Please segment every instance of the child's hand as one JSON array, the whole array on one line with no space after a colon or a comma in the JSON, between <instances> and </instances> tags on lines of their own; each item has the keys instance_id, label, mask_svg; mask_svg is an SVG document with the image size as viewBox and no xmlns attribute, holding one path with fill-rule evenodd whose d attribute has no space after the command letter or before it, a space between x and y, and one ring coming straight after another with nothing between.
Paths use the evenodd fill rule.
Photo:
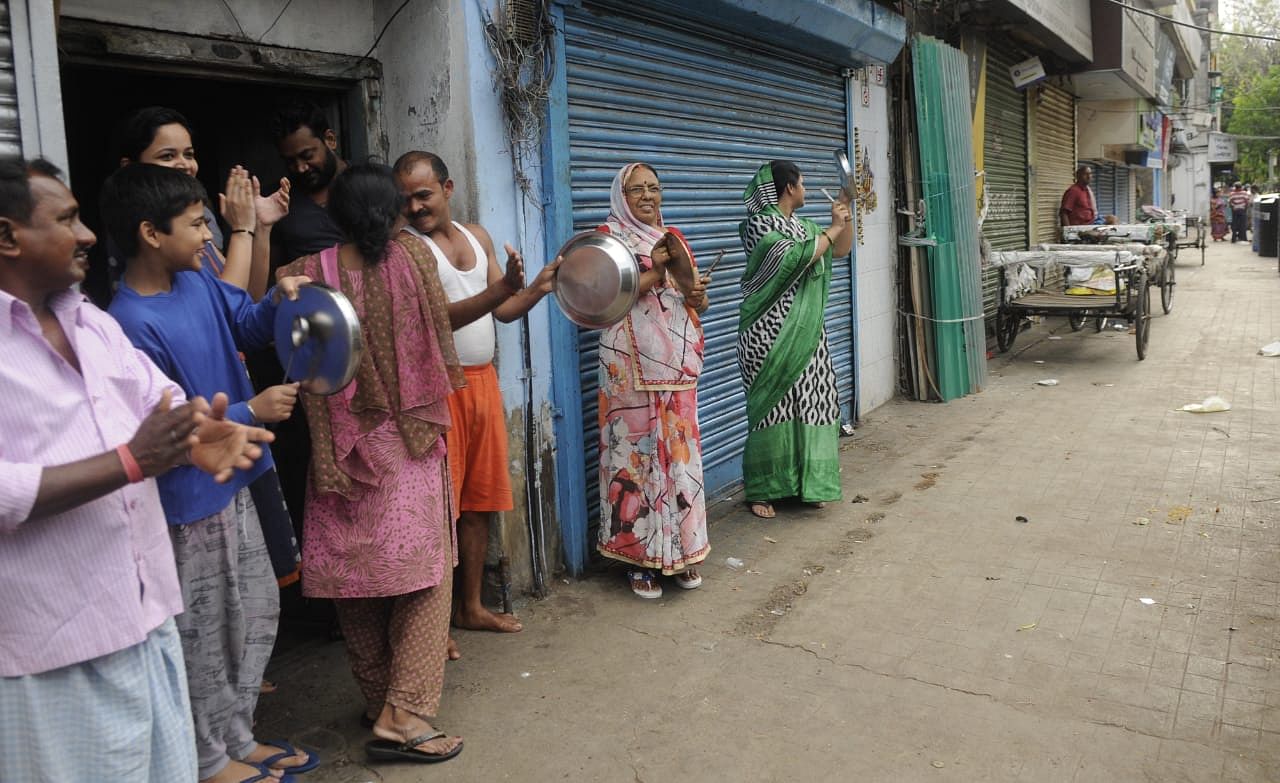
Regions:
<instances>
[{"instance_id":1,"label":"child's hand","mask_svg":"<svg viewBox=\"0 0 1280 783\"><path fill-rule=\"evenodd\" d=\"M306 276L287 276L279 279L275 288L275 292L273 298L274 303L279 304L282 296L291 300L296 300L298 297L298 292L301 286L308 284L312 282L310 278Z\"/></svg>"},{"instance_id":2,"label":"child's hand","mask_svg":"<svg viewBox=\"0 0 1280 783\"><path fill-rule=\"evenodd\" d=\"M269 387L249 401L249 406L255 419L262 423L280 422L290 417L298 396L299 382Z\"/></svg>"}]
</instances>

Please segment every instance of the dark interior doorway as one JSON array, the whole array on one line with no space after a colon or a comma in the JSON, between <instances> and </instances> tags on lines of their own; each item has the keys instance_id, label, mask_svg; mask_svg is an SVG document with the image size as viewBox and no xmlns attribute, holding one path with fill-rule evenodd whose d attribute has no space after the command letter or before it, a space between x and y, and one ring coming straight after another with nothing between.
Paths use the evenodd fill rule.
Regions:
<instances>
[{"instance_id":1,"label":"dark interior doorway","mask_svg":"<svg viewBox=\"0 0 1280 783\"><path fill-rule=\"evenodd\" d=\"M275 106L285 97L299 95L310 97L327 110L341 142L348 138L342 110L344 90L284 88L269 84L221 79L211 73L208 78L170 75L158 72L64 63L61 68L61 81L72 190L81 205L84 222L99 235L99 242L91 255L91 271L84 288L94 301L105 308L110 294L105 246L98 209L98 196L103 181L119 164L111 145L116 128L133 110L156 104L176 109L190 121L199 169L198 176L208 192L213 210L217 213L217 196L231 167L240 163L260 179L264 192L272 192L285 171L267 131Z\"/></svg>"},{"instance_id":2,"label":"dark interior doorway","mask_svg":"<svg viewBox=\"0 0 1280 783\"><path fill-rule=\"evenodd\" d=\"M112 146L116 128L130 113L143 106L158 105L179 110L191 124L200 180L210 196L210 206L218 213L217 196L231 167L240 163L260 179L264 192L272 192L285 172L268 132L275 106L287 97L305 95L325 109L343 147L338 153L347 158L350 122L363 122L363 117L347 117L349 86L340 84L312 89L222 78L211 72L206 78L159 71L64 62L60 68L71 187L81 206L84 222L98 234L98 243L91 252L91 269L83 289L101 308L109 305L111 286L104 235L98 204L101 185L120 163ZM332 602L303 600L297 583L281 591L282 619L276 651L287 650L306 638L327 638L333 626ZM228 228L219 214L224 233Z\"/></svg>"}]
</instances>

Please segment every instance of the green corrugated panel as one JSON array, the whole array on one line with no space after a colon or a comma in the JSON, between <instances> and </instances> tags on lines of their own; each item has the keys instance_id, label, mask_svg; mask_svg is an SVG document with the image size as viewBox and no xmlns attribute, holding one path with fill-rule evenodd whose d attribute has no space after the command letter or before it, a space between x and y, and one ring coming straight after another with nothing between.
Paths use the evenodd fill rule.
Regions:
<instances>
[{"instance_id":1,"label":"green corrugated panel","mask_svg":"<svg viewBox=\"0 0 1280 783\"><path fill-rule=\"evenodd\" d=\"M929 36L917 35L913 43L913 66L922 186L926 205L926 228L938 245L928 251L935 332L938 387L944 402L981 389L986 379L985 337L983 328L976 199L972 147L972 119L970 115L968 65L963 53Z\"/></svg>"}]
</instances>

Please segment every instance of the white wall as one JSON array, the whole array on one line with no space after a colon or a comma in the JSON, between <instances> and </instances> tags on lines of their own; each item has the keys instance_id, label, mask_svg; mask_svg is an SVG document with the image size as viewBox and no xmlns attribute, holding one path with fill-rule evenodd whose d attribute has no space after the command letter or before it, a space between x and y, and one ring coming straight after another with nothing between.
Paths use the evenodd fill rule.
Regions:
<instances>
[{"instance_id":1,"label":"white wall","mask_svg":"<svg viewBox=\"0 0 1280 783\"><path fill-rule=\"evenodd\" d=\"M892 399L896 391L897 367L895 354L896 342L896 225L890 152L893 146L888 124L889 98L887 86L870 86L871 105L864 109L860 104L860 85L855 84L855 124L862 143L869 151L878 204L876 210L865 215L863 221L864 244L856 246L857 290L859 415L864 414Z\"/></svg>"},{"instance_id":2,"label":"white wall","mask_svg":"<svg viewBox=\"0 0 1280 783\"><path fill-rule=\"evenodd\" d=\"M63 16L204 36L246 38L265 44L343 54L362 55L368 50L386 18L386 2L369 3L346 0L294 0L272 29L268 31L282 3L259 0L208 0L193 3L170 0L62 0L61 11Z\"/></svg>"}]
</instances>

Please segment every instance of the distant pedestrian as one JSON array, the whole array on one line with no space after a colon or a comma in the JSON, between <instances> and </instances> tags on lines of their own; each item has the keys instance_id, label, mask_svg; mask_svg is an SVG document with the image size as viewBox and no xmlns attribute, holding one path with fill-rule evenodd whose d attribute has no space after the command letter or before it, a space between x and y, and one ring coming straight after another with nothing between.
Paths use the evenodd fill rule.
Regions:
<instances>
[{"instance_id":1,"label":"distant pedestrian","mask_svg":"<svg viewBox=\"0 0 1280 783\"><path fill-rule=\"evenodd\" d=\"M1239 241L1248 241L1248 209L1251 202L1251 196L1248 190L1242 187L1241 182L1236 181L1227 199L1231 212L1232 243Z\"/></svg>"},{"instance_id":2,"label":"distant pedestrian","mask_svg":"<svg viewBox=\"0 0 1280 783\"><path fill-rule=\"evenodd\" d=\"M1210 204L1210 224L1213 241L1223 241L1229 231L1228 224L1228 216L1229 206L1226 199L1222 194L1220 188L1214 187Z\"/></svg>"}]
</instances>

